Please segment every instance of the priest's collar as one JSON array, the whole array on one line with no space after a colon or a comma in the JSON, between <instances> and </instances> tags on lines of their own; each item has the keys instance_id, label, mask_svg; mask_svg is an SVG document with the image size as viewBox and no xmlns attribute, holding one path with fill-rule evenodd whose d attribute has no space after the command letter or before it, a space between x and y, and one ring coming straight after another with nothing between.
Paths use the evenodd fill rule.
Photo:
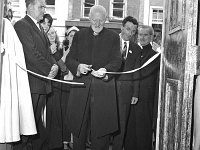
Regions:
<instances>
[{"instance_id":1,"label":"priest's collar","mask_svg":"<svg viewBox=\"0 0 200 150\"><path fill-rule=\"evenodd\" d=\"M144 46L142 46L139 42L138 44L141 48L142 49L152 49L152 45L150 43Z\"/></svg>"},{"instance_id":2,"label":"priest's collar","mask_svg":"<svg viewBox=\"0 0 200 150\"><path fill-rule=\"evenodd\" d=\"M104 26L103 29L98 33L93 31L91 25L90 27L89 30L90 28L90 33L95 36L100 35L101 35L105 28Z\"/></svg>"}]
</instances>

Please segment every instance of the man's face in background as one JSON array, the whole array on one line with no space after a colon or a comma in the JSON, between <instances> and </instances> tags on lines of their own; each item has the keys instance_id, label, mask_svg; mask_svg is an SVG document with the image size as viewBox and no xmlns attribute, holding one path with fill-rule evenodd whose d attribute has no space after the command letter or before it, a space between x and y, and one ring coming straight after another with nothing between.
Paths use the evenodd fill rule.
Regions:
<instances>
[{"instance_id":1,"label":"man's face in background","mask_svg":"<svg viewBox=\"0 0 200 150\"><path fill-rule=\"evenodd\" d=\"M151 41L152 43L153 35L151 35L149 29L147 28L139 28L138 31L138 42L142 45L140 46L145 46L149 44Z\"/></svg>"},{"instance_id":2,"label":"man's face in background","mask_svg":"<svg viewBox=\"0 0 200 150\"><path fill-rule=\"evenodd\" d=\"M155 31L154 34L154 40L153 41L157 43L159 45L161 45L162 37L162 33L158 31Z\"/></svg>"},{"instance_id":3,"label":"man's face in background","mask_svg":"<svg viewBox=\"0 0 200 150\"><path fill-rule=\"evenodd\" d=\"M134 36L137 30L137 25L133 24L133 23L128 21L128 22L125 23L124 26L121 27L121 36L123 40L128 41L132 38L133 34Z\"/></svg>"}]
</instances>

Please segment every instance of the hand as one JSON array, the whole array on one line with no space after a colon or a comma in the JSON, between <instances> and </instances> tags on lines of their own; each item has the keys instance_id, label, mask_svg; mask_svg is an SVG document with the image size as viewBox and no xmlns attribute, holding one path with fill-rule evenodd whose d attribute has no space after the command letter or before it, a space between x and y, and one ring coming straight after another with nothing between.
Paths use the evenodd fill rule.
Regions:
<instances>
[{"instance_id":1,"label":"hand","mask_svg":"<svg viewBox=\"0 0 200 150\"><path fill-rule=\"evenodd\" d=\"M50 72L48 76L49 78L53 78L57 75L58 71L58 67L59 68L55 63L51 68Z\"/></svg>"},{"instance_id":2,"label":"hand","mask_svg":"<svg viewBox=\"0 0 200 150\"><path fill-rule=\"evenodd\" d=\"M154 51L158 51L156 50L161 46L155 42L153 42L152 44L152 48Z\"/></svg>"},{"instance_id":3,"label":"hand","mask_svg":"<svg viewBox=\"0 0 200 150\"><path fill-rule=\"evenodd\" d=\"M100 69L96 71L94 69L91 74L95 77L101 78L105 77L106 74L105 73L107 70L104 68L100 68Z\"/></svg>"},{"instance_id":4,"label":"hand","mask_svg":"<svg viewBox=\"0 0 200 150\"><path fill-rule=\"evenodd\" d=\"M93 69L91 69L92 67L92 65L82 64L80 64L78 65L77 74L86 74Z\"/></svg>"},{"instance_id":5,"label":"hand","mask_svg":"<svg viewBox=\"0 0 200 150\"><path fill-rule=\"evenodd\" d=\"M131 102L131 104L136 104L138 102L138 98L136 97L132 97Z\"/></svg>"},{"instance_id":6,"label":"hand","mask_svg":"<svg viewBox=\"0 0 200 150\"><path fill-rule=\"evenodd\" d=\"M64 63L66 59L66 57L68 54L70 50L69 48L65 51L63 48L63 55L61 59L63 60Z\"/></svg>"},{"instance_id":7,"label":"hand","mask_svg":"<svg viewBox=\"0 0 200 150\"><path fill-rule=\"evenodd\" d=\"M57 49L57 45L58 44L54 43L50 46L51 52L52 54L56 53Z\"/></svg>"}]
</instances>

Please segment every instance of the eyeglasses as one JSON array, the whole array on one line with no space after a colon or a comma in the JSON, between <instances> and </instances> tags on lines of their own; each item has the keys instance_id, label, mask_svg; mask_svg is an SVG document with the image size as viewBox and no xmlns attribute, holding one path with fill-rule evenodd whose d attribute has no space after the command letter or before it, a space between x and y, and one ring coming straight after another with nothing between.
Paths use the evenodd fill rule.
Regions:
<instances>
[{"instance_id":1,"label":"eyeglasses","mask_svg":"<svg viewBox=\"0 0 200 150\"><path fill-rule=\"evenodd\" d=\"M103 24L104 24L106 20L107 19L100 20L102 19L91 19L91 22L94 24L98 24L96 23Z\"/></svg>"}]
</instances>

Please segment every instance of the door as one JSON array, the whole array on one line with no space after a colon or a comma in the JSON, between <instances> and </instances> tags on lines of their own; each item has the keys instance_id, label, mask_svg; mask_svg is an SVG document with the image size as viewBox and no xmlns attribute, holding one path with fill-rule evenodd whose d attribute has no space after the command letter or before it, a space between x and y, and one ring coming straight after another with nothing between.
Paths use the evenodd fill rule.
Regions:
<instances>
[{"instance_id":1,"label":"door","mask_svg":"<svg viewBox=\"0 0 200 150\"><path fill-rule=\"evenodd\" d=\"M161 67L160 76L159 93L158 112L157 127L156 146L156 150L191 150L192 124L193 94L194 79L197 69L197 35L198 37L197 28L198 0L165 0L164 15L163 40L161 59Z\"/></svg>"},{"instance_id":2,"label":"door","mask_svg":"<svg viewBox=\"0 0 200 150\"><path fill-rule=\"evenodd\" d=\"M0 2L0 51L1 53L2 44L1 46L2 36L2 31L3 25L2 27L3 23L3 18L4 12L3 14L4 10L3 7L4 9L4 0L3 0L1 1ZM0 78L1 76L1 68L0 69ZM1 56L0 58L0 65L1 63ZM1 67L1 64L0 66ZM1 94L1 93L0 92L0 94Z\"/></svg>"}]
</instances>

